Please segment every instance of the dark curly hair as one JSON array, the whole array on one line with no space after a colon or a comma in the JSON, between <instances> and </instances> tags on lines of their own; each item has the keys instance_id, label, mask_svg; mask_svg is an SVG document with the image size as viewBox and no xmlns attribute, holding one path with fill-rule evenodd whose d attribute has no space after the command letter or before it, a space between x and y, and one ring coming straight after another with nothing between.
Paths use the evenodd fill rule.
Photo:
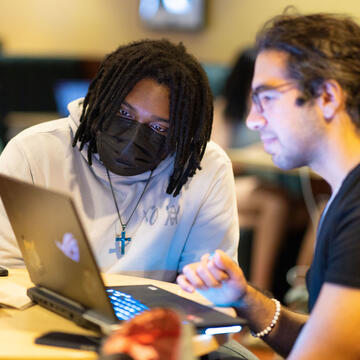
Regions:
<instances>
[{"instance_id":1,"label":"dark curly hair","mask_svg":"<svg viewBox=\"0 0 360 360\"><path fill-rule=\"evenodd\" d=\"M271 49L283 51L289 55L287 69L289 78L297 80L298 88L303 92L303 96L296 101L298 105L304 104L320 95L320 91L325 81L332 79L337 81L347 94L346 101L346 109L355 125L360 128L359 114L360 110L360 28L351 17L343 15L329 14L322 13L307 15L292 14L286 9L284 14L271 19L257 35L257 45L258 51L271 50Z\"/></svg>"},{"instance_id":2,"label":"dark curly hair","mask_svg":"<svg viewBox=\"0 0 360 360\"><path fill-rule=\"evenodd\" d=\"M73 146L79 141L81 150L88 143L88 163L92 165L92 154L97 152L96 145L96 132L114 118L124 100L136 83L147 77L154 79L160 84L168 86L170 90L170 121L166 144L171 155L175 154L174 169L170 177L167 189L167 193L177 196L189 177L193 176L197 169L201 169L200 162L204 154L206 146L211 134L213 110L213 97L209 85L208 79L200 63L191 55L187 53L183 44L174 44L166 40L150 40L146 39L121 46L115 51L107 56L102 63L96 76L89 86L89 90L85 98L79 127L75 135Z\"/></svg>"}]
</instances>

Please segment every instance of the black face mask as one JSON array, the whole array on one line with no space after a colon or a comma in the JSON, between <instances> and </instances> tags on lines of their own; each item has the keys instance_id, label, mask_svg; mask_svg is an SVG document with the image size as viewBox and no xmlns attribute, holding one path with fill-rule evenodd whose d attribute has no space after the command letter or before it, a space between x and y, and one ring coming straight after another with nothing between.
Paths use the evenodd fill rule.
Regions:
<instances>
[{"instance_id":1,"label":"black face mask","mask_svg":"<svg viewBox=\"0 0 360 360\"><path fill-rule=\"evenodd\" d=\"M156 168L159 163L164 159L167 154L165 147L165 143L166 137L157 133L146 125L130 119L116 117L106 129L97 132L96 143L98 152L100 159L108 170L116 174L124 176L130 176L137 175Z\"/></svg>"}]
</instances>

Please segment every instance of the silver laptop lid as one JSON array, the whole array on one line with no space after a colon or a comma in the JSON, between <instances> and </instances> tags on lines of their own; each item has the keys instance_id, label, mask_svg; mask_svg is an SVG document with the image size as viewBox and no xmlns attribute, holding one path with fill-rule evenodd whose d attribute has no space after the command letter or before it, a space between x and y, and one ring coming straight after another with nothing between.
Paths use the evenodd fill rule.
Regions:
<instances>
[{"instance_id":1,"label":"silver laptop lid","mask_svg":"<svg viewBox=\"0 0 360 360\"><path fill-rule=\"evenodd\" d=\"M0 195L17 240L20 249L32 281L35 285L49 289L111 319L114 323L117 319L107 295L101 276L86 236L85 231L78 216L72 199L67 195L17 180L0 174Z\"/></svg>"}]
</instances>

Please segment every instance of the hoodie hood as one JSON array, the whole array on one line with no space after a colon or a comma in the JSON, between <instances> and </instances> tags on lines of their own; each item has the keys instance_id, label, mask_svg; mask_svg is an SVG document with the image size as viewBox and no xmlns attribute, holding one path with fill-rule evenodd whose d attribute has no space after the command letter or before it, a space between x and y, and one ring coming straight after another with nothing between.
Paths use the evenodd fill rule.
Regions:
<instances>
[{"instance_id":1,"label":"hoodie hood","mask_svg":"<svg viewBox=\"0 0 360 360\"><path fill-rule=\"evenodd\" d=\"M80 119L83 107L84 98L80 98L69 103L68 107L69 113L69 124L74 135L78 128L80 123ZM135 182L142 181L147 181L150 175L151 171L148 171L141 174L136 175L132 176L122 176L109 172L112 181L114 185L117 183L122 183L131 184ZM103 164L99 158L99 155L96 153L92 155L92 164L91 168L97 176L101 178L103 181L108 182L108 180L105 166ZM174 156L168 156L157 166L153 172L152 176L153 178L159 174L166 170L170 175L173 170ZM87 153L88 149L88 145L86 143L81 151L80 150L80 145L78 142L75 146L81 154L87 163L88 161Z\"/></svg>"}]
</instances>

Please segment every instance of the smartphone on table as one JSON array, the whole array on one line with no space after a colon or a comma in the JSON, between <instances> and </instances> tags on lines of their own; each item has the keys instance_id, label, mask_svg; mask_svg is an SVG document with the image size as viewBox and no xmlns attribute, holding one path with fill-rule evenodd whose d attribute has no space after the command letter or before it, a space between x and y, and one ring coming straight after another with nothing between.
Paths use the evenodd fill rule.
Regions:
<instances>
[{"instance_id":1,"label":"smartphone on table","mask_svg":"<svg viewBox=\"0 0 360 360\"><path fill-rule=\"evenodd\" d=\"M38 344L53 346L69 348L76 349L98 352L101 344L101 336L93 336L78 334L64 332L60 332L52 331L54 332L49 332L35 339L35 343Z\"/></svg>"}]
</instances>

